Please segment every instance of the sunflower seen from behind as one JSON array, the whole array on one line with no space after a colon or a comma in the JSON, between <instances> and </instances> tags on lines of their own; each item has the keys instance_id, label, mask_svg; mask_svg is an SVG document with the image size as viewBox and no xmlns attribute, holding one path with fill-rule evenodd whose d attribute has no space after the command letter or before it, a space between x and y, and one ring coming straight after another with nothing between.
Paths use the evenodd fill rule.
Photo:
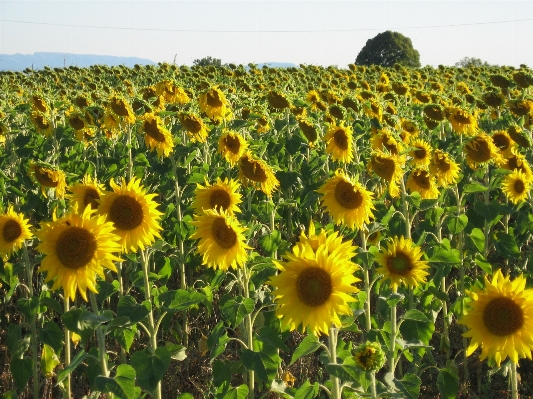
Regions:
<instances>
[{"instance_id":1,"label":"sunflower seen from behind","mask_svg":"<svg viewBox=\"0 0 533 399\"><path fill-rule=\"evenodd\" d=\"M29 220L25 218L23 214L15 212L13 207L11 204L5 213L0 215L0 257L6 261L10 258L11 255L21 248L25 241L31 239L33 235L32 234L30 228Z\"/></svg>"},{"instance_id":2,"label":"sunflower seen from behind","mask_svg":"<svg viewBox=\"0 0 533 399\"><path fill-rule=\"evenodd\" d=\"M236 269L244 266L248 258L247 249L252 249L245 242L245 237L243 233L248 229L241 226L235 217L222 210L206 209L202 215L196 215L192 224L196 227L196 231L191 235L191 239L200 239L197 248L203 259L202 263L208 267L221 270L226 271L230 268Z\"/></svg>"},{"instance_id":3,"label":"sunflower seen from behind","mask_svg":"<svg viewBox=\"0 0 533 399\"><path fill-rule=\"evenodd\" d=\"M70 213L58 219L54 218L52 222L44 223L42 228L34 234L42 242L35 248L44 255L39 271L46 272L45 282L54 281L52 290L63 288L66 297L74 301L77 290L85 301L87 301L86 289L96 293L96 275L105 278L104 268L117 272L114 262L122 260L113 254L120 251L119 237L113 233L114 228L112 223L106 222L105 216L91 217L94 211L88 206L81 214L77 214L77 206Z\"/></svg>"},{"instance_id":4,"label":"sunflower seen from behind","mask_svg":"<svg viewBox=\"0 0 533 399\"><path fill-rule=\"evenodd\" d=\"M316 191L324 195L321 199L321 204L332 217L337 225L344 224L352 229L356 228L361 229L365 223L370 223L370 218L374 218L372 212L375 208L372 203L373 197L373 193L365 189L360 183L355 181L342 171L338 169L333 177L329 178L322 187Z\"/></svg>"},{"instance_id":5,"label":"sunflower seen from behind","mask_svg":"<svg viewBox=\"0 0 533 399\"><path fill-rule=\"evenodd\" d=\"M382 275L384 280L390 280L390 285L395 292L400 284L404 284L412 287L416 287L421 283L425 283L426 278L429 274L427 270L429 266L427 261L421 260L423 252L411 239L402 237L395 237L386 244L386 248L382 248L381 252L376 255L376 260L380 266L376 269L376 273Z\"/></svg>"},{"instance_id":6,"label":"sunflower seen from behind","mask_svg":"<svg viewBox=\"0 0 533 399\"><path fill-rule=\"evenodd\" d=\"M223 181L221 178L217 178L217 182L211 185L206 181L205 186L198 184L195 193L195 197L191 205L195 214L202 214L204 210L211 209L223 210L230 214L240 212L239 205L242 201L242 197L239 192L240 186L239 182L235 180L226 178Z\"/></svg>"},{"instance_id":7,"label":"sunflower seen from behind","mask_svg":"<svg viewBox=\"0 0 533 399\"><path fill-rule=\"evenodd\" d=\"M280 262L274 261L279 271L279 275L271 277L269 283L273 288L272 294L277 305L276 314L284 327L288 327L291 331L297 329L307 331L315 335L329 334L329 329L334 326L341 327L340 315L349 315L353 313L349 305L350 302L356 302L355 298L351 295L359 291L353 284L360 281L354 274L358 266L351 261L351 253L346 252L348 248L330 253L326 245L322 244L317 249L313 258L303 257L287 254L283 256L288 260Z\"/></svg>"},{"instance_id":8,"label":"sunflower seen from behind","mask_svg":"<svg viewBox=\"0 0 533 399\"><path fill-rule=\"evenodd\" d=\"M145 247L153 244L156 238L162 238L159 232L163 228L158 224L162 213L156 209L158 205L153 199L158 194L148 194L142 185L140 179L134 178L128 183L123 179L120 185L111 180L110 185L113 191L106 194L100 200L99 214L104 214L109 222L112 222L115 228L114 233L120 237L119 243L122 247L122 252L135 252L140 248L144 250Z\"/></svg>"},{"instance_id":9,"label":"sunflower seen from behind","mask_svg":"<svg viewBox=\"0 0 533 399\"><path fill-rule=\"evenodd\" d=\"M518 363L519 358L532 358L531 352L533 348L533 289L526 289L526 279L521 275L512 281L509 276L504 277L500 269L492 276L492 281L485 275L484 280L484 288L475 287L467 293L472 300L467 304L468 312L458 321L469 329L463 336L471 339L470 344L466 352L467 356L471 354L481 345L481 353L480 360L489 359L498 366L508 357L513 363Z\"/></svg>"}]
</instances>

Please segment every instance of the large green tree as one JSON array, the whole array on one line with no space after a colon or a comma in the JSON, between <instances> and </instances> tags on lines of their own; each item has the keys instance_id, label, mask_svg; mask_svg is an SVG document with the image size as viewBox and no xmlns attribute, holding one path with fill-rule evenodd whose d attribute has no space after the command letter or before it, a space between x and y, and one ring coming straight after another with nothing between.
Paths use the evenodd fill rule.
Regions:
<instances>
[{"instance_id":1,"label":"large green tree","mask_svg":"<svg viewBox=\"0 0 533 399\"><path fill-rule=\"evenodd\" d=\"M399 64L411 67L420 67L420 55L418 51L413 48L412 40L398 32L386 31L379 34L373 38L368 40L363 48L359 53L356 59L356 64L363 65L379 65L387 67L391 67L395 64Z\"/></svg>"},{"instance_id":2,"label":"large green tree","mask_svg":"<svg viewBox=\"0 0 533 399\"><path fill-rule=\"evenodd\" d=\"M220 67L221 65L221 59L214 58L210 56L200 59L196 59L193 61L193 65L196 66L211 66Z\"/></svg>"}]
</instances>

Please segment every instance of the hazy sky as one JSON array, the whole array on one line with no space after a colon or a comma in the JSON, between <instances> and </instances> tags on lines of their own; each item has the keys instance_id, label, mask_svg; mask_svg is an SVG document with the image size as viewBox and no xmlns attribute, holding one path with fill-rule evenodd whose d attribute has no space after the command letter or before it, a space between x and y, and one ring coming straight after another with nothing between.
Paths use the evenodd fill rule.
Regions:
<instances>
[{"instance_id":1,"label":"hazy sky","mask_svg":"<svg viewBox=\"0 0 533 399\"><path fill-rule=\"evenodd\" d=\"M194 59L209 56L221 59L223 63L236 63L287 62L345 67L355 59L367 40L386 30L393 30L408 36L419 53L422 65L453 65L465 56L476 57L493 64L518 66L523 63L533 68L533 1L238 1L124 1L120 0L94 1L71 0L67 1L0 1L0 54L55 52L142 57L155 61L173 62L190 65Z\"/></svg>"}]
</instances>

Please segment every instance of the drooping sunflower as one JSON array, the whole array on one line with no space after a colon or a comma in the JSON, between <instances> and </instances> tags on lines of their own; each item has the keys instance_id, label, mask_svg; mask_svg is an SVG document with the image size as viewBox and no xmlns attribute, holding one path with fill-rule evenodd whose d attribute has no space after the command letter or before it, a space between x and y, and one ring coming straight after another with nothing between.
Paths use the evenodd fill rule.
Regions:
<instances>
[{"instance_id":1,"label":"drooping sunflower","mask_svg":"<svg viewBox=\"0 0 533 399\"><path fill-rule=\"evenodd\" d=\"M439 192L436 181L435 177L426 170L425 169L415 168L410 174L407 180L406 187L411 192L419 192L422 199L437 199L439 196Z\"/></svg>"},{"instance_id":2,"label":"drooping sunflower","mask_svg":"<svg viewBox=\"0 0 533 399\"><path fill-rule=\"evenodd\" d=\"M368 167L369 171L373 171L376 175L389 182L389 193L393 199L399 196L400 189L398 184L403 177L403 171L402 167L404 162L400 157L384 153L385 152L377 151L372 154Z\"/></svg>"},{"instance_id":3,"label":"drooping sunflower","mask_svg":"<svg viewBox=\"0 0 533 399\"><path fill-rule=\"evenodd\" d=\"M437 184L442 187L446 187L455 183L459 177L460 168L457 163L450 159L450 155L447 153L439 149L435 149L429 167L430 172L437 177Z\"/></svg>"},{"instance_id":4,"label":"drooping sunflower","mask_svg":"<svg viewBox=\"0 0 533 399\"><path fill-rule=\"evenodd\" d=\"M475 133L478 127L477 120L476 116L458 107L450 107L447 111L448 115L448 119L450 122L454 131L459 134L472 135Z\"/></svg>"},{"instance_id":5,"label":"drooping sunflower","mask_svg":"<svg viewBox=\"0 0 533 399\"><path fill-rule=\"evenodd\" d=\"M8 208L6 213L0 215L0 256L6 261L15 252L22 247L25 240L33 238L30 229L29 219L24 218L23 214L15 212L11 204Z\"/></svg>"},{"instance_id":6,"label":"drooping sunflower","mask_svg":"<svg viewBox=\"0 0 533 399\"><path fill-rule=\"evenodd\" d=\"M66 185L66 177L64 172L49 165L45 165L40 163L31 163L28 173L29 176L34 178L41 186L41 191L44 196L47 197L46 189L50 188L54 190L57 198L63 198L65 193Z\"/></svg>"},{"instance_id":7,"label":"drooping sunflower","mask_svg":"<svg viewBox=\"0 0 533 399\"><path fill-rule=\"evenodd\" d=\"M169 130L164 125L160 117L152 113L147 113L143 115L142 120L141 127L144 132L145 144L152 150L156 150L159 158L170 155L173 150L174 145L172 136Z\"/></svg>"},{"instance_id":8,"label":"drooping sunflower","mask_svg":"<svg viewBox=\"0 0 533 399\"><path fill-rule=\"evenodd\" d=\"M302 132L307 139L310 147L314 147L314 143L318 138L318 136L316 128L311 121L307 119L299 118L298 121L299 126L302 131Z\"/></svg>"},{"instance_id":9,"label":"drooping sunflower","mask_svg":"<svg viewBox=\"0 0 533 399\"><path fill-rule=\"evenodd\" d=\"M218 150L222 155L232 166L236 164L246 151L248 147L247 141L238 133L234 131L227 130L220 136L218 146Z\"/></svg>"},{"instance_id":10,"label":"drooping sunflower","mask_svg":"<svg viewBox=\"0 0 533 399\"><path fill-rule=\"evenodd\" d=\"M290 103L286 97L287 96L283 93L278 91L273 91L273 90L268 93L267 100L270 106L275 109L280 110L290 107Z\"/></svg>"},{"instance_id":11,"label":"drooping sunflower","mask_svg":"<svg viewBox=\"0 0 533 399\"><path fill-rule=\"evenodd\" d=\"M466 291L473 300L467 304L470 310L458 321L469 329L463 336L471 338L470 344L466 352L467 356L471 354L480 346L482 350L480 360L488 358L498 366L508 357L516 364L520 358L532 358L531 352L533 348L533 301L533 289L525 289L526 279L521 275L511 282L509 275L505 278L499 269L493 276L491 281L485 276L485 285L483 289L475 287L472 291Z\"/></svg>"},{"instance_id":12,"label":"drooping sunflower","mask_svg":"<svg viewBox=\"0 0 533 399\"><path fill-rule=\"evenodd\" d=\"M159 231L163 229L159 224L159 220L162 213L155 208L159 205L153 199L158 194L147 194L139 179L134 178L128 183L122 180L121 185L117 185L112 179L109 184L114 191L106 193L100 200L100 206L97 213L106 215L108 221L113 223L114 227L114 233L121 237L119 242L122 247L123 252L135 252L139 247L142 249L152 244L156 238L161 238Z\"/></svg>"},{"instance_id":13,"label":"drooping sunflower","mask_svg":"<svg viewBox=\"0 0 533 399\"><path fill-rule=\"evenodd\" d=\"M527 148L531 147L533 144L530 132L523 130L520 126L512 124L507 130L507 132L511 139L517 144L522 147Z\"/></svg>"},{"instance_id":14,"label":"drooping sunflower","mask_svg":"<svg viewBox=\"0 0 533 399\"><path fill-rule=\"evenodd\" d=\"M127 124L131 124L135 123L135 115L131 106L128 102L123 96L119 95L113 95L109 100L109 110L126 122Z\"/></svg>"},{"instance_id":15,"label":"drooping sunflower","mask_svg":"<svg viewBox=\"0 0 533 399\"><path fill-rule=\"evenodd\" d=\"M331 154L333 160L345 163L348 163L352 161L354 156L353 151L353 130L351 126L344 126L342 121L340 125L333 124L329 126L328 131L324 137L324 141L327 143L326 150L327 153Z\"/></svg>"},{"instance_id":16,"label":"drooping sunflower","mask_svg":"<svg viewBox=\"0 0 533 399\"><path fill-rule=\"evenodd\" d=\"M493 133L491 137L493 142L499 150L501 155L505 158L507 158L512 155L513 151L516 147L515 143L510 136L506 130L500 130Z\"/></svg>"},{"instance_id":17,"label":"drooping sunflower","mask_svg":"<svg viewBox=\"0 0 533 399\"><path fill-rule=\"evenodd\" d=\"M113 233L113 225L105 221L105 216L91 217L93 212L90 207L86 207L82 214L78 214L77 209L66 215L49 223L44 223L42 228L34 234L42 242L35 248L45 255L38 271L47 273L45 282L54 281L52 289L55 290L62 287L66 296L74 300L76 295L76 291L79 291L84 300L87 301L86 289L96 293L96 274L105 279L103 268L106 268L116 272L116 268L112 261L122 261L112 253L120 252L119 237Z\"/></svg>"},{"instance_id":18,"label":"drooping sunflower","mask_svg":"<svg viewBox=\"0 0 533 399\"><path fill-rule=\"evenodd\" d=\"M387 249L383 248L380 253L376 255L376 260L381 266L376 269L376 273L383 275L383 280L390 280L392 289L396 290L401 283L413 287L415 287L426 281L426 277L429 273L425 270L429 268L428 262L421 259L423 255L422 251L410 238L400 237L396 237L387 243Z\"/></svg>"},{"instance_id":19,"label":"drooping sunflower","mask_svg":"<svg viewBox=\"0 0 533 399\"><path fill-rule=\"evenodd\" d=\"M370 223L370 220L373 216L372 210L376 208L372 205L373 193L367 190L358 182L354 181L339 168L333 177L330 178L316 191L324 195L321 199L321 204L332 217L338 225L344 224L351 228L356 228L361 229L365 223Z\"/></svg>"},{"instance_id":20,"label":"drooping sunflower","mask_svg":"<svg viewBox=\"0 0 533 399\"><path fill-rule=\"evenodd\" d=\"M66 194L66 198L70 200L73 204L77 204L77 209L80 211L85 209L85 206L95 210L99 208L99 200L106 192L104 185L99 183L89 175L85 175L83 178L81 183L77 183L67 188L72 194Z\"/></svg>"},{"instance_id":21,"label":"drooping sunflower","mask_svg":"<svg viewBox=\"0 0 533 399\"><path fill-rule=\"evenodd\" d=\"M432 157L432 150L431 145L424 140L418 138L410 141L409 145L414 148L409 152L409 156L411 157L410 164L416 167L426 167L430 164Z\"/></svg>"},{"instance_id":22,"label":"drooping sunflower","mask_svg":"<svg viewBox=\"0 0 533 399\"><path fill-rule=\"evenodd\" d=\"M239 177L245 186L251 181L254 187L258 188L268 196L272 196L272 192L276 190L280 183L273 172L270 166L261 160L253 158L250 153L246 153L239 159L239 170L240 172Z\"/></svg>"},{"instance_id":23,"label":"drooping sunflower","mask_svg":"<svg viewBox=\"0 0 533 399\"><path fill-rule=\"evenodd\" d=\"M201 111L205 113L210 119L217 121L228 120L232 118L232 113L230 108L229 103L224 94L217 85L200 94L199 100L199 104Z\"/></svg>"},{"instance_id":24,"label":"drooping sunflower","mask_svg":"<svg viewBox=\"0 0 533 399\"><path fill-rule=\"evenodd\" d=\"M199 184L198 183L195 192L195 197L191 205L195 214L201 214L208 209L221 209L225 211L229 214L240 211L238 204L242 203L241 194L237 192L240 188L239 182L235 180L227 178L223 180L218 178L216 183L211 185L206 181L205 187Z\"/></svg>"},{"instance_id":25,"label":"drooping sunflower","mask_svg":"<svg viewBox=\"0 0 533 399\"><path fill-rule=\"evenodd\" d=\"M247 229L241 226L234 216L223 210L206 209L202 215L195 216L195 220L191 223L198 229L191 235L191 239L200 239L198 246L198 251L202 256L204 265L211 268L226 271L231 267L235 269L244 265L248 258L246 250L252 248L245 244L245 238L243 234Z\"/></svg>"},{"instance_id":26,"label":"drooping sunflower","mask_svg":"<svg viewBox=\"0 0 533 399\"><path fill-rule=\"evenodd\" d=\"M531 180L527 179L526 175L519 170L515 169L512 173L505 176L502 182L502 190L509 200L515 204L517 204L527 199L531 186Z\"/></svg>"},{"instance_id":27,"label":"drooping sunflower","mask_svg":"<svg viewBox=\"0 0 533 399\"><path fill-rule=\"evenodd\" d=\"M531 168L524 155L518 152L514 153L508 158L505 161L501 166L502 168L513 171L517 170L521 171L525 175L527 180L533 180L533 172Z\"/></svg>"},{"instance_id":28,"label":"drooping sunflower","mask_svg":"<svg viewBox=\"0 0 533 399\"><path fill-rule=\"evenodd\" d=\"M492 162L500 166L504 161L498 149L495 145L490 136L485 133L480 133L465 145L464 150L466 156L466 160L469 166L474 169L489 162Z\"/></svg>"},{"instance_id":29,"label":"drooping sunflower","mask_svg":"<svg viewBox=\"0 0 533 399\"><path fill-rule=\"evenodd\" d=\"M337 251L333 254L328 252L328 247L324 244L317 248L315 256L311 259L288 254L284 256L287 260L283 262L274 261L279 271L279 275L271 277L269 282L274 288L272 293L277 304L276 314L283 326L293 330L300 328L316 335L324 334L328 335L330 327L342 325L338 315L349 315L353 312L348 304L357 300L350 295L359 291L353 284L360 280L353 275L358 266L351 261L351 255L343 251Z\"/></svg>"},{"instance_id":30,"label":"drooping sunflower","mask_svg":"<svg viewBox=\"0 0 533 399\"><path fill-rule=\"evenodd\" d=\"M320 101L320 97L317 91L315 90L311 90L307 93L306 100L310 105L310 108L315 111L316 109L317 111L318 107L317 105Z\"/></svg>"},{"instance_id":31,"label":"drooping sunflower","mask_svg":"<svg viewBox=\"0 0 533 399\"><path fill-rule=\"evenodd\" d=\"M388 129L383 129L378 131L378 133L373 136L371 140L371 148L378 151L383 151L385 150L394 155L399 155L403 150L403 145L393 136L392 132Z\"/></svg>"},{"instance_id":32,"label":"drooping sunflower","mask_svg":"<svg viewBox=\"0 0 533 399\"><path fill-rule=\"evenodd\" d=\"M46 115L37 111L31 112L31 119L37 131L38 132L46 136L46 137L50 137L53 131L53 126Z\"/></svg>"},{"instance_id":33,"label":"drooping sunflower","mask_svg":"<svg viewBox=\"0 0 533 399\"><path fill-rule=\"evenodd\" d=\"M114 138L116 136L121 133L120 126L120 120L118 116L108 110L105 112L102 125L100 126L105 133L108 139Z\"/></svg>"},{"instance_id":34,"label":"drooping sunflower","mask_svg":"<svg viewBox=\"0 0 533 399\"><path fill-rule=\"evenodd\" d=\"M191 113L182 112L178 116L180 122L187 132L188 135L192 142L196 142L203 143L207 140L208 134L206 126L201 118Z\"/></svg>"}]
</instances>

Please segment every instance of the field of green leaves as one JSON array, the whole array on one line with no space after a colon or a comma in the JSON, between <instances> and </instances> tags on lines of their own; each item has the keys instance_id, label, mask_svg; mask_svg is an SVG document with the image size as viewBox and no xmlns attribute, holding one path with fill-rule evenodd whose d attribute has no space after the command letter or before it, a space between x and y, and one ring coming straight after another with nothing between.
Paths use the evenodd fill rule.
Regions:
<instances>
[{"instance_id":1,"label":"field of green leaves","mask_svg":"<svg viewBox=\"0 0 533 399\"><path fill-rule=\"evenodd\" d=\"M286 69L249 66L191 67L161 64L157 66L70 68L0 72L0 391L4 398L344 398L527 398L533 386L533 261L532 169L533 72L528 67L411 68L350 65L348 69L302 65Z\"/></svg>"}]
</instances>

